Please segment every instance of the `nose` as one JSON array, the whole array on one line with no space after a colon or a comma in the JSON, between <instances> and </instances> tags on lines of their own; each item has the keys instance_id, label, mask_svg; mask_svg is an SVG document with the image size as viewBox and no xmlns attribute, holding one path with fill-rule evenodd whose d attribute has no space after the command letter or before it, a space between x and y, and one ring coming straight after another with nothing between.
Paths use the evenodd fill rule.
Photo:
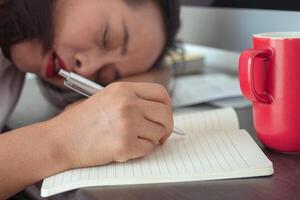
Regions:
<instances>
[{"instance_id":1,"label":"nose","mask_svg":"<svg viewBox=\"0 0 300 200\"><path fill-rule=\"evenodd\" d=\"M97 73L105 64L107 61L105 54L104 54L100 52L79 52L74 55L74 66L73 71L85 77L91 77Z\"/></svg>"}]
</instances>

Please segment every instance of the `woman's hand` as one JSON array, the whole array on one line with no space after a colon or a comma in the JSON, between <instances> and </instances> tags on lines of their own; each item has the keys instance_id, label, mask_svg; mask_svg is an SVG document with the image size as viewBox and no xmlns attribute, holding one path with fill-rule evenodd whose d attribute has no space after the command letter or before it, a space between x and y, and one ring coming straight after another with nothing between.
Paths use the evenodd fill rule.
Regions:
<instances>
[{"instance_id":1,"label":"woman's hand","mask_svg":"<svg viewBox=\"0 0 300 200\"><path fill-rule=\"evenodd\" d=\"M158 144L163 143L170 135L173 129L173 117L171 105L171 101L166 90L163 86L157 84L143 83L114 83L85 101L75 106L68 109L60 115L49 122L51 126L59 128L55 136L60 154L59 155L67 164L69 168L84 167L105 164L109 163L113 161L120 162L142 157L152 152L154 147Z\"/></svg>"},{"instance_id":2,"label":"woman's hand","mask_svg":"<svg viewBox=\"0 0 300 200\"><path fill-rule=\"evenodd\" d=\"M80 100L68 105L64 108L64 112L73 108L84 102L86 99L82 99Z\"/></svg>"}]
</instances>

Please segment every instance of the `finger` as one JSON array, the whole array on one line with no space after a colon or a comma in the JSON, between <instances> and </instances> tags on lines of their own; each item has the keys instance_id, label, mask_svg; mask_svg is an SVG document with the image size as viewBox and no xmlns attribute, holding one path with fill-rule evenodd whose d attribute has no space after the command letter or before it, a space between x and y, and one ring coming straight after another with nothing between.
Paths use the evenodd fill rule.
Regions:
<instances>
[{"instance_id":1,"label":"finger","mask_svg":"<svg viewBox=\"0 0 300 200\"><path fill-rule=\"evenodd\" d=\"M130 88L131 86L134 90L137 97L138 96L140 98L145 100L159 102L164 104L171 105L171 99L167 91L163 86L159 84L147 83L131 83Z\"/></svg>"},{"instance_id":2,"label":"finger","mask_svg":"<svg viewBox=\"0 0 300 200\"><path fill-rule=\"evenodd\" d=\"M153 122L150 121L145 119L142 124L141 128L140 128L138 136L139 138L147 140L154 144L159 144L161 139L165 137L166 134L164 133L166 132L165 127L157 123Z\"/></svg>"},{"instance_id":3,"label":"finger","mask_svg":"<svg viewBox=\"0 0 300 200\"><path fill-rule=\"evenodd\" d=\"M132 148L133 148L131 152L132 152L132 157L133 159L137 158L146 157L144 156L148 155L153 152L154 148L155 148L155 144L152 143L147 140L145 140L140 138Z\"/></svg>"},{"instance_id":4,"label":"finger","mask_svg":"<svg viewBox=\"0 0 300 200\"><path fill-rule=\"evenodd\" d=\"M173 129L173 112L171 107L161 103L151 102L153 101L140 100L139 103L140 103L139 107L144 110L143 111L145 119L146 119L152 122L159 124L165 128L165 135L168 137L172 131Z\"/></svg>"},{"instance_id":5,"label":"finger","mask_svg":"<svg viewBox=\"0 0 300 200\"><path fill-rule=\"evenodd\" d=\"M165 144L166 142L173 132L171 132L169 133L162 138L159 142L161 145Z\"/></svg>"}]
</instances>

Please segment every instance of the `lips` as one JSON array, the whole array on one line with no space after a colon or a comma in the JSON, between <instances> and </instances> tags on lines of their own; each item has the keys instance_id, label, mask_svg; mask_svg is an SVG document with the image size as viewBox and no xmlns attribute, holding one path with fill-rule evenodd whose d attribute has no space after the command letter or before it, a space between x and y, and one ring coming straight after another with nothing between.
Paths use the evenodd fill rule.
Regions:
<instances>
[{"instance_id":1,"label":"lips","mask_svg":"<svg viewBox=\"0 0 300 200\"><path fill-rule=\"evenodd\" d=\"M46 77L48 78L52 78L58 76L59 70L62 69L66 70L66 66L62 59L55 53L53 53L53 54L49 60L47 65L46 68Z\"/></svg>"}]
</instances>

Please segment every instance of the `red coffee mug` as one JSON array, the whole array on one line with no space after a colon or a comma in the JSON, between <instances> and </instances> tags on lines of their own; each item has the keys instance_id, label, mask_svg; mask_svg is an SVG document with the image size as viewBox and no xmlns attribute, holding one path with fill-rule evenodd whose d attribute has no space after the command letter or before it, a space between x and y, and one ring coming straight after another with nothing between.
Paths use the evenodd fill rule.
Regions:
<instances>
[{"instance_id":1,"label":"red coffee mug","mask_svg":"<svg viewBox=\"0 0 300 200\"><path fill-rule=\"evenodd\" d=\"M282 152L300 153L300 32L280 32L278 33L267 33L254 35L253 41L254 48L243 52L240 57L239 68L239 76L241 89L245 97L253 101L254 123L258 137L264 145L274 150Z\"/></svg>"}]
</instances>

